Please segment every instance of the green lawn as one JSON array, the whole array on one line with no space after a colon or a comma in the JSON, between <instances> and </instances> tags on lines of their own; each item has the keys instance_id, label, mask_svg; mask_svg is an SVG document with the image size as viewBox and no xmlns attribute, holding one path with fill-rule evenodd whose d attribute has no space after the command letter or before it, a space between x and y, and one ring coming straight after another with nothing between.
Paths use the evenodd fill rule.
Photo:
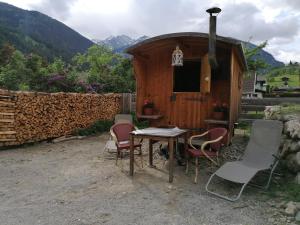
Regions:
<instances>
[{"instance_id":1,"label":"green lawn","mask_svg":"<svg viewBox=\"0 0 300 225\"><path fill-rule=\"evenodd\" d=\"M279 75L281 76L271 77L271 76L267 78L267 83L271 86L276 87L280 87L284 86L284 82L282 80L281 81L282 77L287 77L289 78L288 85L291 87L298 87L300 86L300 82L299 79L300 75Z\"/></svg>"}]
</instances>

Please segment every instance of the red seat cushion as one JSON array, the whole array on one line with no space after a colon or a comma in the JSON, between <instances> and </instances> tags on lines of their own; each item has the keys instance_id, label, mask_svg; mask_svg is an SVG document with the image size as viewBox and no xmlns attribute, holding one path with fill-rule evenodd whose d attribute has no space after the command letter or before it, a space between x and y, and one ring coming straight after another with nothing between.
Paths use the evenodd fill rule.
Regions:
<instances>
[{"instance_id":1,"label":"red seat cushion","mask_svg":"<svg viewBox=\"0 0 300 225\"><path fill-rule=\"evenodd\" d=\"M187 150L189 154L193 156L194 157L205 157L205 156L202 151L193 149L194 148L191 148ZM213 151L209 151L205 150L204 152L210 157L215 157L217 156L217 152Z\"/></svg>"},{"instance_id":2,"label":"red seat cushion","mask_svg":"<svg viewBox=\"0 0 300 225\"><path fill-rule=\"evenodd\" d=\"M119 150L130 149L130 144L128 140L128 142L124 141L122 142L117 144L117 146ZM141 144L134 144L134 148L141 147Z\"/></svg>"}]
</instances>

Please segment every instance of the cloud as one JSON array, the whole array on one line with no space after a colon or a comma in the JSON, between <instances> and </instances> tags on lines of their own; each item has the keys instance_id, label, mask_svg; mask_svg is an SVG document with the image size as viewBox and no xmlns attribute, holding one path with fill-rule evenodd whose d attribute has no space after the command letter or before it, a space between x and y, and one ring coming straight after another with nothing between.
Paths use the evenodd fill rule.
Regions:
<instances>
[{"instance_id":1,"label":"cloud","mask_svg":"<svg viewBox=\"0 0 300 225\"><path fill-rule=\"evenodd\" d=\"M285 0L285 1L290 8L297 9L299 10L300 8L300 1L298 0Z\"/></svg>"},{"instance_id":2,"label":"cloud","mask_svg":"<svg viewBox=\"0 0 300 225\"><path fill-rule=\"evenodd\" d=\"M270 40L274 38L281 39L293 40L297 35L299 31L299 22L298 18L293 16L286 18L280 19L276 19L271 22L267 22L265 21L261 11L253 5L249 3L241 3L243 4L233 5L231 4L226 6L222 15L219 19L220 27L219 25L220 31L223 35L228 35L233 37L237 37L243 40L247 40L251 37L256 41Z\"/></svg>"},{"instance_id":3,"label":"cloud","mask_svg":"<svg viewBox=\"0 0 300 225\"><path fill-rule=\"evenodd\" d=\"M280 1L272 0L221 0L150 0L1 0L24 7L40 11L63 22L72 28L89 38L103 39L111 35L119 35L124 34L134 37L145 35L152 36L168 33L189 31L196 32L208 32L209 15L205 11L208 7L217 6L222 7L222 12L218 15L217 30L217 35L228 36L247 41L252 37L251 41L255 43L260 43L265 40L269 41L269 50L282 58L292 57L296 58L300 48L296 41L300 39L300 1L294 0L284 0Z\"/></svg>"},{"instance_id":4,"label":"cloud","mask_svg":"<svg viewBox=\"0 0 300 225\"><path fill-rule=\"evenodd\" d=\"M70 15L70 11L72 6L78 0L42 0L41 2L33 4L30 4L30 7L35 10L42 12L48 15L58 19L65 20Z\"/></svg>"}]
</instances>

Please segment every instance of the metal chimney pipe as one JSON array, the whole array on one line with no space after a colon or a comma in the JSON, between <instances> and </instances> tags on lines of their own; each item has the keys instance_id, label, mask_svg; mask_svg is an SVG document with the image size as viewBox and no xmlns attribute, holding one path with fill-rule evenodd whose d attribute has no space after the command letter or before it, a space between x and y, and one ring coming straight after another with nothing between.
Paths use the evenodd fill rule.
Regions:
<instances>
[{"instance_id":1,"label":"metal chimney pipe","mask_svg":"<svg viewBox=\"0 0 300 225\"><path fill-rule=\"evenodd\" d=\"M209 29L209 46L208 57L211 68L214 69L218 67L218 65L216 57L216 28L217 18L217 14L221 12L221 9L216 7L214 7L206 10L206 12L210 14Z\"/></svg>"}]
</instances>

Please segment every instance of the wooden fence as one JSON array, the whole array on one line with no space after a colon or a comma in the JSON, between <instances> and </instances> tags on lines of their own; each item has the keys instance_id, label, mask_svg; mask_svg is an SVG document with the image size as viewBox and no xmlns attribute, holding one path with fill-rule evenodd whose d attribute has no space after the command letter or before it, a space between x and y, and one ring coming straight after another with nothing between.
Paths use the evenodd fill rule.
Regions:
<instances>
[{"instance_id":1,"label":"wooden fence","mask_svg":"<svg viewBox=\"0 0 300 225\"><path fill-rule=\"evenodd\" d=\"M122 93L121 108L122 113L131 113L136 111L136 94L134 93Z\"/></svg>"},{"instance_id":2,"label":"wooden fence","mask_svg":"<svg viewBox=\"0 0 300 225\"><path fill-rule=\"evenodd\" d=\"M242 111L241 118L245 117L245 113L250 112L248 111L260 112L264 111L265 107L265 106L278 105L285 103L298 104L300 104L300 98L294 97L276 97L278 98L273 98L253 99L242 99L241 106ZM122 113L128 113L135 112L136 108L136 94L134 93L123 93L122 96Z\"/></svg>"}]
</instances>

